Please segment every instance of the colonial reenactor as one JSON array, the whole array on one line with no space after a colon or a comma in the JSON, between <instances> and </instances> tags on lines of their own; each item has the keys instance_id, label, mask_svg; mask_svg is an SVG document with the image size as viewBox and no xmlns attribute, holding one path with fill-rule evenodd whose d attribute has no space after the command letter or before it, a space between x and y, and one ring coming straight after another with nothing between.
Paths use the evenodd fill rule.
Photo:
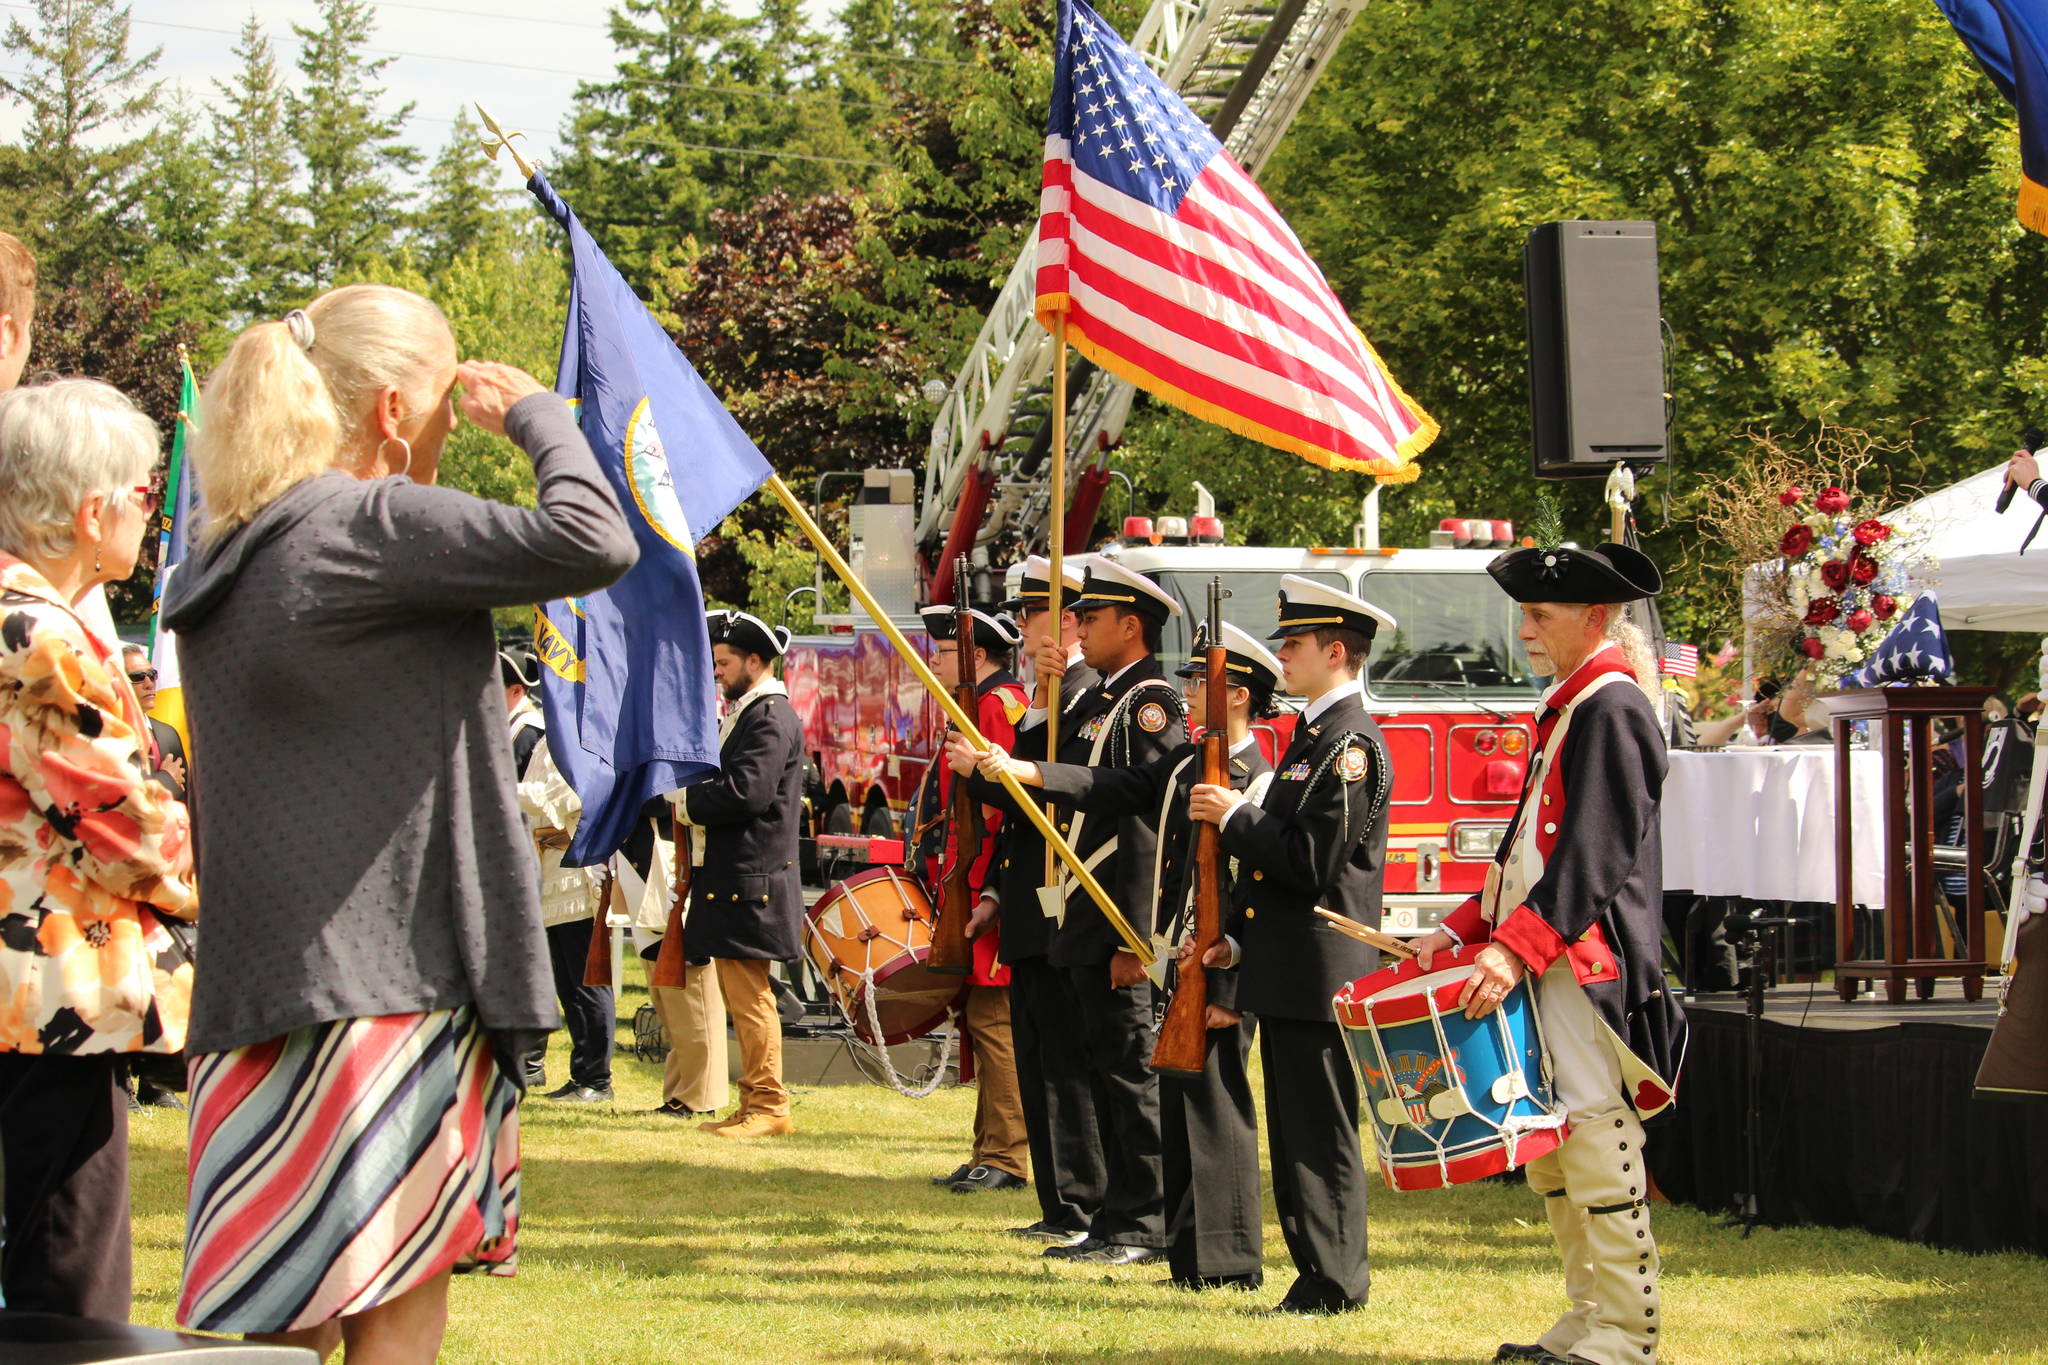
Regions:
<instances>
[{"instance_id":1,"label":"colonial reenactor","mask_svg":"<svg viewBox=\"0 0 2048 1365\"><path fill-rule=\"evenodd\" d=\"M1207 972L1209 1044L1201 1075L1161 1074L1162 1173L1172 1282L1181 1288L1256 1287L1262 1282L1262 1238L1256 1122L1248 1065L1254 1022L1236 1008L1236 971L1217 967ZM1154 865L1154 932L1163 937L1167 955L1190 929L1197 873L1189 794L1201 775L1201 745L1190 740L1145 765L1125 768L1035 763L994 751L976 756L986 777L1004 768L1025 785L1040 786L1058 803L1102 818L1156 811L1158 834ZM1222 629L1231 684L1227 704L1231 788L1258 800L1272 773L1251 730L1252 720L1270 715L1283 670L1270 650L1227 622ZM1205 716L1206 646L1199 633L1190 659L1181 669L1190 715Z\"/></svg>"},{"instance_id":2,"label":"colonial reenactor","mask_svg":"<svg viewBox=\"0 0 2048 1365\"><path fill-rule=\"evenodd\" d=\"M1496 1360L1630 1365L1654 1359L1659 1335L1658 1256L1650 1230L1642 1120L1671 1104L1685 1035L1684 1014L1665 986L1661 955L1661 849L1658 808L1667 761L1658 719L1618 642L1626 630L1618 604L1651 597L1662 587L1656 566L1634 548L1609 543L1594 550L1517 548L1495 558L1488 572L1522 607L1521 637L1535 672L1558 679L1545 694L1523 797L1482 890L1417 945L1426 966L1434 954L1457 945L1485 943L1459 1001L1474 1018L1490 1013L1517 983L1529 978L1554 1085L1571 1125L1561 1147L1527 1166L1527 1181L1542 1195L1560 1252L1570 1309L1532 1345L1502 1344Z\"/></svg>"},{"instance_id":3,"label":"colonial reenactor","mask_svg":"<svg viewBox=\"0 0 2048 1365\"><path fill-rule=\"evenodd\" d=\"M1086 1239L1069 1247L1048 1247L1046 1256L1122 1266L1163 1259L1167 1243L1163 1204L1158 1076L1148 1067L1155 1040L1152 989L1142 966L1068 870L1061 867L1045 903L1057 920L1048 960L1067 975L1083 1044L1083 1056L1096 1089L1107 1181L1103 1202ZM1061 724L1057 761L1101 767L1142 767L1177 747L1187 736L1182 699L1156 660L1164 621L1181 614L1180 603L1149 579L1099 555L1088 561L1082 595L1074 603L1084 659L1101 677ZM1126 918L1141 926L1150 921L1157 810L1102 820L1054 805L1057 826ZM1048 646L1040 651L1040 670L1054 673L1066 667L1065 650Z\"/></svg>"},{"instance_id":4,"label":"colonial reenactor","mask_svg":"<svg viewBox=\"0 0 2048 1365\"><path fill-rule=\"evenodd\" d=\"M727 703L720 729L720 770L716 777L673 794L678 816L702 830L702 865L693 875L685 950L692 962L712 959L741 1057L740 1104L729 1118L699 1128L729 1139L790 1134L790 1099L781 1074L781 1025L770 977L771 963L791 961L801 952L802 894L798 858L803 751L801 723L772 667L788 648L790 633L743 612L727 610L709 614L714 673Z\"/></svg>"},{"instance_id":5,"label":"colonial reenactor","mask_svg":"<svg viewBox=\"0 0 2048 1365\"><path fill-rule=\"evenodd\" d=\"M1009 969L1012 1035L1039 1219L1010 1231L1025 1238L1066 1246L1082 1241L1101 1208L1106 1179L1094 1089L1082 1059L1083 1046L1067 980L1048 960L1053 923L1043 912L1041 901L1046 843L999 786L974 779L974 792L1005 814L980 904L993 907L999 924L998 961ZM1000 606L1016 620L1026 648L1033 653L1053 639L1068 653L1060 699L1063 734L1073 728L1073 714L1099 679L1080 657L1077 618L1065 604L1056 623L1049 612L1051 569L1046 556L1030 556L1024 564L1015 594ZM1016 750L1043 753L1048 690L1044 673L1034 669L1034 706L1017 725ZM1069 605L1083 588L1085 556L1062 560L1063 602Z\"/></svg>"},{"instance_id":6,"label":"colonial reenactor","mask_svg":"<svg viewBox=\"0 0 2048 1365\"><path fill-rule=\"evenodd\" d=\"M565 1102L608 1103L613 1099L611 1073L616 1017L613 989L584 985L584 972L602 878L594 870L563 866L562 860L580 819L580 801L555 763L547 743L545 720L530 691L539 684L539 662L529 651L500 650L499 660L510 720L515 775L521 808L535 841L540 867L540 903L554 985L572 1047L568 1081L544 1097ZM545 1040L523 1060L528 1089L545 1084Z\"/></svg>"},{"instance_id":7,"label":"colonial reenactor","mask_svg":"<svg viewBox=\"0 0 2048 1365\"><path fill-rule=\"evenodd\" d=\"M961 1017L963 1041L960 1076L978 1085L970 1160L936 1182L962 1194L1021 1186L1027 1182L1028 1143L1019 1088L1011 1019L1010 970L1000 960L996 901L983 899L1002 823L1000 811L977 804L984 830L977 857L966 871L975 911L967 926L974 953ZM973 610L971 638L963 645L956 637L954 608L936 604L920 612L926 631L934 642L933 669L947 688L958 688L964 668L975 680L976 729L994 744L1012 743L1016 725L1029 707L1030 696L1007 665L1022 635L1010 617ZM948 816L955 775L943 761L934 761L919 792L916 858L935 888L958 862L959 840Z\"/></svg>"},{"instance_id":8,"label":"colonial reenactor","mask_svg":"<svg viewBox=\"0 0 2048 1365\"><path fill-rule=\"evenodd\" d=\"M1348 1312L1367 1298L1366 1214L1367 1175L1358 1137L1358 1080L1330 1000L1339 989L1375 968L1377 953L1336 931L1313 911L1322 906L1376 928L1380 921L1391 770L1384 740L1364 705L1362 675L1374 636L1396 626L1391 616L1354 595L1293 575L1282 578L1275 640L1288 687L1308 701L1263 798L1255 801L1223 787L1198 783L1189 798L1193 817L1219 824L1224 851L1239 861L1225 941L1205 960L1238 963L1237 1009L1258 1017L1274 1201L1297 1275L1275 1312L1310 1314Z\"/></svg>"}]
</instances>

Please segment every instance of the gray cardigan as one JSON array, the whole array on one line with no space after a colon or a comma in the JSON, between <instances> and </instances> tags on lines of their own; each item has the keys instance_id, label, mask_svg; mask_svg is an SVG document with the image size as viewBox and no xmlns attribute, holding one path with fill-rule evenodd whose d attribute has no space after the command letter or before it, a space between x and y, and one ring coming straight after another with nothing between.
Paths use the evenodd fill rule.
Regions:
<instances>
[{"instance_id":1,"label":"gray cardigan","mask_svg":"<svg viewBox=\"0 0 2048 1365\"><path fill-rule=\"evenodd\" d=\"M491 1030L551 1029L558 1023L537 896L537 860L517 803L490 609L591 592L616 581L637 559L637 545L610 486L561 399L544 393L521 400L508 415L507 432L534 459L538 505L529 511L397 477L365 482L334 471L291 487L237 532L189 557L171 578L162 619L176 631L194 751L193 809L203 943L195 983L188 1048L204 1053L253 1044L318 1022L475 1005Z\"/></svg>"}]
</instances>

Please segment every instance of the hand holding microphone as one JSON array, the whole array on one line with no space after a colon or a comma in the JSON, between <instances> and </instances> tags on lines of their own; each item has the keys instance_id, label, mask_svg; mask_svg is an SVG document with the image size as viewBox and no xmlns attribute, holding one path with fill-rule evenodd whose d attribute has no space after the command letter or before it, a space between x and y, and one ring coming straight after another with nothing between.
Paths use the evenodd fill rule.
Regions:
<instances>
[{"instance_id":1,"label":"hand holding microphone","mask_svg":"<svg viewBox=\"0 0 2048 1365\"><path fill-rule=\"evenodd\" d=\"M1995 503L1995 512L2003 514L2010 505L2017 491L2030 487L2040 476L2039 467L2034 454L2044 438L2038 429L2029 428L2022 436L2022 449L2014 453L2009 462L2005 479Z\"/></svg>"}]
</instances>

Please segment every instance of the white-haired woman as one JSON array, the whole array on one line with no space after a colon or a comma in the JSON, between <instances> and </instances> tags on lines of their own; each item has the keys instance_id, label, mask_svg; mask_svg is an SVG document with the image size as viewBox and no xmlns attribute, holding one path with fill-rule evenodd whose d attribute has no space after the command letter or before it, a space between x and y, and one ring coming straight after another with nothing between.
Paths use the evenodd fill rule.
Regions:
<instances>
[{"instance_id":1,"label":"white-haired woman","mask_svg":"<svg viewBox=\"0 0 2048 1365\"><path fill-rule=\"evenodd\" d=\"M446 319L425 298L386 286L349 286L242 334L207 382L193 457L206 518L199 547L171 581L163 619L177 631L194 751L204 756L193 795L209 936L193 1002L190 1185L181 1323L347 1352L354 1361L432 1361L440 1347L452 1270L510 1273L517 1220L519 1058L540 1032L557 1026L532 847L516 800L490 609L597 591L626 572L638 550L613 493L563 401L516 368L459 359ZM522 446L535 465L536 506L517 509L433 485L459 382L466 417Z\"/></svg>"},{"instance_id":2,"label":"white-haired woman","mask_svg":"<svg viewBox=\"0 0 2048 1365\"><path fill-rule=\"evenodd\" d=\"M68 380L0 394L0 1141L5 1157L5 1244L0 1279L7 1307L126 1320L131 1306L126 1112L119 1063L138 1052L174 1053L183 1045L192 974L158 917L192 913L189 828L185 808L148 777L149 725L122 669L119 641L100 638L73 607L89 590L132 574L148 517L149 473L159 451L154 424L118 391L96 381Z\"/></svg>"}]
</instances>

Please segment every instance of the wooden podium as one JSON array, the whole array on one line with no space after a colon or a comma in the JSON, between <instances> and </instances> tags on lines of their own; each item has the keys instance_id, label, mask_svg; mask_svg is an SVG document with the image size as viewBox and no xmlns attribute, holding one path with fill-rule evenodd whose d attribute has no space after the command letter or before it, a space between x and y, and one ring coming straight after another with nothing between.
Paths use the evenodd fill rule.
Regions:
<instances>
[{"instance_id":1,"label":"wooden podium","mask_svg":"<svg viewBox=\"0 0 2048 1365\"><path fill-rule=\"evenodd\" d=\"M1812 705L1829 719L1836 756L1837 992L1843 1001L1853 1000L1861 981L1883 981L1888 1002L1904 1003L1909 979L1920 999L1931 999L1937 978L1961 977L1966 1000L1980 999L1987 968L1981 870L1983 862L1982 707L1992 688L1902 686L1854 690L1816 699ZM1880 755L1884 773L1884 957L1853 960L1855 913L1853 901L1849 737L1852 722L1871 721L1872 746ZM1939 840L1933 826L1933 725L1944 717L1960 720L1963 733L1964 842L1968 871L1962 942L1958 958L1937 957L1935 869L1931 850Z\"/></svg>"}]
</instances>

